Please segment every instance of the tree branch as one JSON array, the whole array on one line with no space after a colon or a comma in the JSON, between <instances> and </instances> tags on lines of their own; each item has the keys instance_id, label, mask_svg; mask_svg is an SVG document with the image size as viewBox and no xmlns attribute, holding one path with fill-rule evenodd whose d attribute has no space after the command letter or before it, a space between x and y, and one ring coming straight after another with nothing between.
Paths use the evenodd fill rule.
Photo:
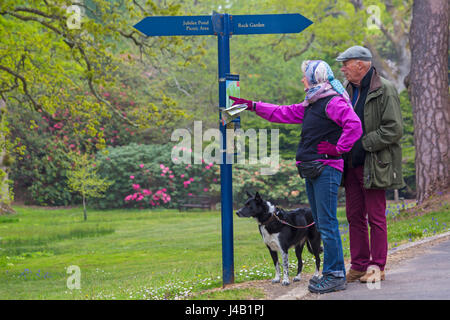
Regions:
<instances>
[{"instance_id":1,"label":"tree branch","mask_svg":"<svg viewBox=\"0 0 450 320\"><path fill-rule=\"evenodd\" d=\"M173 73L172 76L174 80L176 86L178 90L185 94L186 96L191 97L191 94L189 92L182 88L175 75Z\"/></svg>"},{"instance_id":2,"label":"tree branch","mask_svg":"<svg viewBox=\"0 0 450 320\"><path fill-rule=\"evenodd\" d=\"M70 32L65 29L64 16L58 15L58 11L55 13L48 13L38 9L18 6L10 10L1 12L0 15L9 15L24 22L33 21L40 24L52 32L62 37L62 39L70 48L74 52L79 52L82 58L79 61L74 55L74 59L83 65L82 61L84 61L86 70L88 74L86 80L90 91L98 102L105 104L109 109L121 119L130 125L137 127L139 126L127 117L123 115L121 110L114 106L107 100L102 97L97 91L93 81L95 68L85 50L83 40L79 39L74 39L70 36ZM19 87L18 81L21 81L25 95L31 102L35 110L43 110L42 106L37 102L29 90L26 79L18 72L4 66L0 66L0 69L14 76L16 84L8 89ZM138 38L139 34L133 30L128 33L121 30L112 30L119 33L123 37L129 39L138 47L142 58L147 48L151 49L152 47L144 41ZM137 1L133 0L134 5L140 9L143 13L147 13L141 5ZM84 7L92 12L85 4L76 4ZM180 89L179 84L175 78L176 85ZM45 1L48 6L53 6ZM6 92L4 89L2 92ZM187 91L185 94L189 94Z\"/></svg>"},{"instance_id":3,"label":"tree branch","mask_svg":"<svg viewBox=\"0 0 450 320\"><path fill-rule=\"evenodd\" d=\"M52 15L47 14L40 10L32 8L21 7L17 7L13 10L16 12L26 12L31 13L45 17L51 19L57 18L60 19L60 16Z\"/></svg>"},{"instance_id":4,"label":"tree branch","mask_svg":"<svg viewBox=\"0 0 450 320\"><path fill-rule=\"evenodd\" d=\"M91 76L88 76L87 79L90 90L97 100L105 104L120 118L129 124L135 127L138 127L138 125L122 114L121 111L116 109L109 101L105 99L98 93L93 84ZM91 75L92 67L90 61L87 56L83 48L78 44L76 47L77 47L83 58L86 64L88 70Z\"/></svg>"},{"instance_id":5,"label":"tree branch","mask_svg":"<svg viewBox=\"0 0 450 320\"><path fill-rule=\"evenodd\" d=\"M138 34L134 31L132 31L128 34L127 34L121 30L119 30L119 33L124 37L132 40L136 45L140 47L141 46L143 46L143 43L139 41L133 37L134 34Z\"/></svg>"},{"instance_id":6,"label":"tree branch","mask_svg":"<svg viewBox=\"0 0 450 320\"><path fill-rule=\"evenodd\" d=\"M24 21L34 21L39 23L50 29L56 33L60 35L65 37L64 33L60 30L55 27L49 23L36 17L30 16L26 16L20 15L14 12L13 12L8 11L4 13L7 14Z\"/></svg>"},{"instance_id":7,"label":"tree branch","mask_svg":"<svg viewBox=\"0 0 450 320\"><path fill-rule=\"evenodd\" d=\"M37 102L34 99L28 90L28 87L26 79L21 75L15 72L9 68L4 66L0 65L0 70L2 70L14 76L16 80L19 79L22 83L23 88L24 92L28 99L32 102L33 106L36 111L42 110L42 106Z\"/></svg>"},{"instance_id":8,"label":"tree branch","mask_svg":"<svg viewBox=\"0 0 450 320\"><path fill-rule=\"evenodd\" d=\"M285 52L284 57L284 61L288 61L293 58L301 55L307 51L313 42L315 38L315 34L313 33L308 41L304 47L299 51L289 54L287 53L289 52Z\"/></svg>"}]
</instances>

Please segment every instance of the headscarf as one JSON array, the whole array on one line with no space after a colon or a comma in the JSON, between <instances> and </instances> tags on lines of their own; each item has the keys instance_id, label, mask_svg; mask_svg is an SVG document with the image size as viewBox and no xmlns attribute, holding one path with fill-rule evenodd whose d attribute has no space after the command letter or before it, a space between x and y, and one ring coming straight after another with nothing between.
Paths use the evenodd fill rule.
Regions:
<instances>
[{"instance_id":1,"label":"headscarf","mask_svg":"<svg viewBox=\"0 0 450 320\"><path fill-rule=\"evenodd\" d=\"M330 95L337 94L342 96L350 103L349 97L347 93L339 80L335 79L334 75L329 65L325 61L319 60L304 60L301 67L310 87L307 91L304 104L305 106L319 99Z\"/></svg>"}]
</instances>

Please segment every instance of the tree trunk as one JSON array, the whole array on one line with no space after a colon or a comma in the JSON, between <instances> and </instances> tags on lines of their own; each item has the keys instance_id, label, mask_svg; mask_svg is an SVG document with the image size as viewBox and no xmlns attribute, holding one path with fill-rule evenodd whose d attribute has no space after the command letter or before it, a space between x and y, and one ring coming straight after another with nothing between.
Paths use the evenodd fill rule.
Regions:
<instances>
[{"instance_id":1,"label":"tree trunk","mask_svg":"<svg viewBox=\"0 0 450 320\"><path fill-rule=\"evenodd\" d=\"M5 124L6 110L6 102L0 98L0 215L8 213L14 213L15 211L11 208L10 204L11 200L11 196L9 190L8 178L9 162L7 158L8 156L5 143L4 128Z\"/></svg>"},{"instance_id":2,"label":"tree trunk","mask_svg":"<svg viewBox=\"0 0 450 320\"><path fill-rule=\"evenodd\" d=\"M449 22L449 0L415 0L413 6L413 15L410 34L411 54L410 93L413 110L415 132L414 132L416 151L416 176L417 200L421 203L435 192L443 192L449 185L449 160L450 122L448 76Z\"/></svg>"},{"instance_id":3,"label":"tree trunk","mask_svg":"<svg viewBox=\"0 0 450 320\"><path fill-rule=\"evenodd\" d=\"M83 197L83 209L84 217L84 221L87 221L87 217L86 206L86 198L84 194Z\"/></svg>"}]
</instances>

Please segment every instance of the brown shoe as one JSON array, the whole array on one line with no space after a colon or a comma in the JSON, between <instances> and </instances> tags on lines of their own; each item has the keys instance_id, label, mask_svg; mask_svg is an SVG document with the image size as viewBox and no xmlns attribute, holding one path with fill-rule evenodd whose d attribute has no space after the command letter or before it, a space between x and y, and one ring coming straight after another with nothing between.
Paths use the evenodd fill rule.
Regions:
<instances>
[{"instance_id":1,"label":"brown shoe","mask_svg":"<svg viewBox=\"0 0 450 320\"><path fill-rule=\"evenodd\" d=\"M385 280L385 273L384 271L380 271L378 268L374 267L369 267L365 275L359 278L359 281L363 283L368 283L366 282L374 283Z\"/></svg>"},{"instance_id":2,"label":"brown shoe","mask_svg":"<svg viewBox=\"0 0 450 320\"><path fill-rule=\"evenodd\" d=\"M350 269L348 273L346 275L347 283L353 282L360 279L362 276L366 275L366 272L364 271L359 271L352 269Z\"/></svg>"}]
</instances>

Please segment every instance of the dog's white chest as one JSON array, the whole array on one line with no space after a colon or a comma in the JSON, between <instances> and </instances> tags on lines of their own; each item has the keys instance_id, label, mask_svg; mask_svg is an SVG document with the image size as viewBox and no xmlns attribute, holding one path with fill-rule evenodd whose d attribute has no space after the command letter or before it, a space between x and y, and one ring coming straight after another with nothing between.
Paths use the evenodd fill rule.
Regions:
<instances>
[{"instance_id":1,"label":"dog's white chest","mask_svg":"<svg viewBox=\"0 0 450 320\"><path fill-rule=\"evenodd\" d=\"M275 251L281 251L281 248L279 240L279 233L276 233L272 234L267 231L265 227L266 226L260 226L260 230L263 238L264 243L272 250Z\"/></svg>"}]
</instances>

